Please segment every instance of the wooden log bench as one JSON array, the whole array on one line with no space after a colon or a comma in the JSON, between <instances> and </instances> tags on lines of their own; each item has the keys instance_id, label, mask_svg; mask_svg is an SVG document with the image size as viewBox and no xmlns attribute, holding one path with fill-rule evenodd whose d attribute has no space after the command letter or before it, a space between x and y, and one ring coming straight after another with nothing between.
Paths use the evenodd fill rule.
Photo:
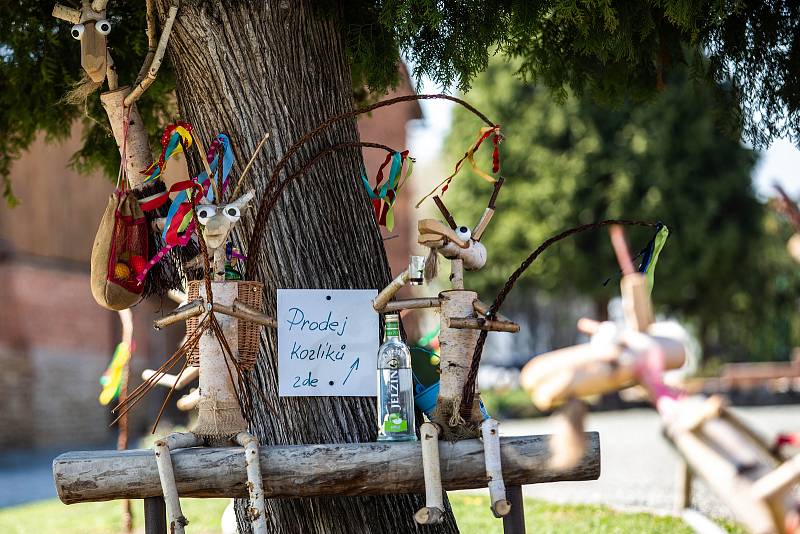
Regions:
<instances>
[{"instance_id":1,"label":"wooden log bench","mask_svg":"<svg viewBox=\"0 0 800 534\"><path fill-rule=\"evenodd\" d=\"M265 496L271 498L372 495L402 493L424 493L421 449L417 442L393 443L377 443L271 446L261 448L260 455ZM160 525L165 524L160 483L153 451L148 449L122 451L88 451L66 452L53 460L53 474L59 498L66 504L121 499L145 499L146 532L164 532ZM600 446L598 432L588 432L586 454L576 466L567 470L555 470L549 466L550 454L547 435L501 437L501 455L504 480L514 501L520 498L515 486L547 482L596 480L600 474ZM245 465L240 448L193 448L176 450L172 455L178 491L181 497L221 498L247 497ZM482 443L477 438L453 443L440 442L443 487L447 490L478 489L487 487ZM521 499L516 510L521 514Z\"/></svg>"}]
</instances>

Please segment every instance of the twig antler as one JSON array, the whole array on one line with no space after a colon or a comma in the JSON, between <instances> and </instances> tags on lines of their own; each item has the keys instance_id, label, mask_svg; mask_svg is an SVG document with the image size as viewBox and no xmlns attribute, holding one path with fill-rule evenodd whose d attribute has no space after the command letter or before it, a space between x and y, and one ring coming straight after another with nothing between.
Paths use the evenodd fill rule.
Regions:
<instances>
[{"instance_id":1,"label":"twig antler","mask_svg":"<svg viewBox=\"0 0 800 534\"><path fill-rule=\"evenodd\" d=\"M494 214L496 200L500 190L504 182L504 178L501 176L494 184L494 189L489 201L488 205L484 213L472 232L472 236L476 241L480 241L481 237L492 218Z\"/></svg>"}]
</instances>

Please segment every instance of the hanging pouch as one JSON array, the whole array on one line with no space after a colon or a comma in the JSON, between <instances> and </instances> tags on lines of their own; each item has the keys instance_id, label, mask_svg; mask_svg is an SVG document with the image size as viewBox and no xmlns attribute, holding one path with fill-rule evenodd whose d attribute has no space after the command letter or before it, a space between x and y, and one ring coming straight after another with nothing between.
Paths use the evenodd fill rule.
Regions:
<instances>
[{"instance_id":1,"label":"hanging pouch","mask_svg":"<svg viewBox=\"0 0 800 534\"><path fill-rule=\"evenodd\" d=\"M128 190L116 190L111 196L102 218L94 241L91 259L91 291L98 304L108 309L117 311L126 309L138 303L142 298L144 285L137 280L137 274L146 268L148 249L148 231L147 222L137 200Z\"/></svg>"}]
</instances>

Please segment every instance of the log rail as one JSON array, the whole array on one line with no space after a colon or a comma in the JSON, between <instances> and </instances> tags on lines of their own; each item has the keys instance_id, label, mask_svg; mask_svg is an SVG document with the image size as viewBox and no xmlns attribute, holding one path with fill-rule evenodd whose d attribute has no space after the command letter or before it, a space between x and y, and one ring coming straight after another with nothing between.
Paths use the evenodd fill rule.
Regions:
<instances>
[{"instance_id":1,"label":"log rail","mask_svg":"<svg viewBox=\"0 0 800 534\"><path fill-rule=\"evenodd\" d=\"M377 443L271 446L262 448L260 452L265 497L272 498L369 495L425 492L421 451L418 443ZM64 453L53 460L53 473L59 497L66 504L128 498L139 499L161 496L161 489L153 450L83 451ZM598 479L600 472L600 444L597 432L588 432L586 454L573 469L557 471L549 467L550 455L547 435L500 437L503 475L508 486L569 480L574 481ZM194 448L174 451L172 457L179 494L183 497L247 497L245 466L241 448ZM443 441L439 444L442 469L442 483L446 490L485 488L487 484L482 444L479 440L471 439L452 443Z\"/></svg>"}]
</instances>

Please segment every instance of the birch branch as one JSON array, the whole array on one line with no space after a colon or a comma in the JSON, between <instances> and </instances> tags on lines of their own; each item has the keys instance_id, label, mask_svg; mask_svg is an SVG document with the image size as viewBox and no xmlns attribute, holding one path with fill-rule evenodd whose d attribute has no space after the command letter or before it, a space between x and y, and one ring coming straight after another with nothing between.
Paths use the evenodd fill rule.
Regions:
<instances>
[{"instance_id":1,"label":"birch branch","mask_svg":"<svg viewBox=\"0 0 800 534\"><path fill-rule=\"evenodd\" d=\"M143 80L136 85L129 95L125 98L124 103L125 107L129 107L137 101L146 90L155 80L163 60L167 44L178 10L178 5L172 5L169 10L168 14L159 42L148 71Z\"/></svg>"}]
</instances>

